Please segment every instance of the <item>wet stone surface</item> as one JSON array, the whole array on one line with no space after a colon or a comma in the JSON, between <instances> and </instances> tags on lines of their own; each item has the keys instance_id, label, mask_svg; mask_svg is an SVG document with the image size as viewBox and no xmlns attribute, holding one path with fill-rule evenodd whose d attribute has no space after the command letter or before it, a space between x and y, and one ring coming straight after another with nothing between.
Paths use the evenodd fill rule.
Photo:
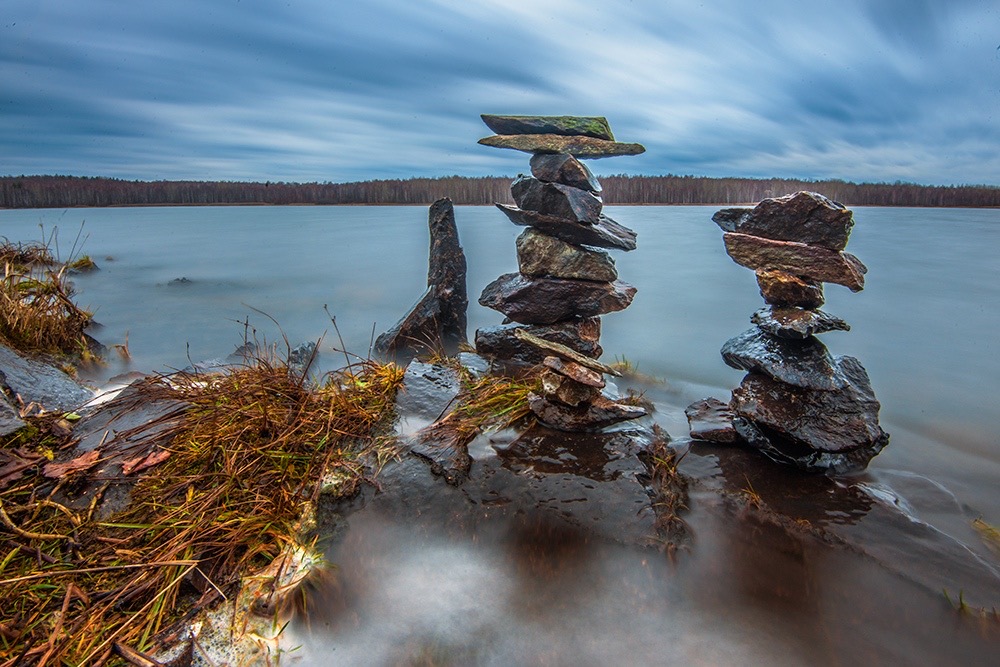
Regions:
<instances>
[{"instance_id":1,"label":"wet stone surface","mask_svg":"<svg viewBox=\"0 0 1000 667\"><path fill-rule=\"evenodd\" d=\"M0 382L13 394L19 395L23 404L38 403L47 411L67 411L78 410L94 397L94 392L78 383L65 373L51 365L35 361L21 356L6 346L0 345Z\"/></svg>"},{"instance_id":2,"label":"wet stone surface","mask_svg":"<svg viewBox=\"0 0 1000 667\"><path fill-rule=\"evenodd\" d=\"M476 348L479 353L501 360L530 365L541 363L548 353L534 345L526 343L517 337L516 332L521 329L538 337L564 345L588 357L599 358L603 351L599 343L601 328L600 318L594 317L547 325L526 325L514 323L481 328L476 333Z\"/></svg>"},{"instance_id":3,"label":"wet stone surface","mask_svg":"<svg viewBox=\"0 0 1000 667\"><path fill-rule=\"evenodd\" d=\"M825 391L845 388L849 382L836 366L825 345L813 337L802 340L789 340L772 336L755 327L727 341L720 350L725 363L733 368L762 373L778 381L804 388Z\"/></svg>"},{"instance_id":4,"label":"wet stone surface","mask_svg":"<svg viewBox=\"0 0 1000 667\"><path fill-rule=\"evenodd\" d=\"M809 310L791 307L768 307L756 311L751 317L751 322L757 325L765 333L782 338L803 340L811 336L832 331L850 331L850 326L840 318L819 310Z\"/></svg>"},{"instance_id":5,"label":"wet stone surface","mask_svg":"<svg viewBox=\"0 0 1000 667\"><path fill-rule=\"evenodd\" d=\"M733 414L728 404L714 398L707 398L691 404L684 410L689 424L690 437L695 440L700 440L721 443L734 443L738 441L739 437L733 426Z\"/></svg>"},{"instance_id":6,"label":"wet stone surface","mask_svg":"<svg viewBox=\"0 0 1000 667\"><path fill-rule=\"evenodd\" d=\"M500 311L512 320L526 324L552 324L574 318L586 318L626 309L636 294L636 288L620 280L608 283L550 278L528 278L519 273L509 273L501 276L485 287L478 301L482 305Z\"/></svg>"}]
</instances>

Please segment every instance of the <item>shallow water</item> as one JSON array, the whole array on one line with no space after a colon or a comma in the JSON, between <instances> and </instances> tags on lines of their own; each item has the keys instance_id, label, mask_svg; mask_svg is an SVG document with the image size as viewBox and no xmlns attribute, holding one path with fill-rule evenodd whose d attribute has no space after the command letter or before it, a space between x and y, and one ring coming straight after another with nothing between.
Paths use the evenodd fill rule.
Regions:
<instances>
[{"instance_id":1,"label":"shallow water","mask_svg":"<svg viewBox=\"0 0 1000 667\"><path fill-rule=\"evenodd\" d=\"M801 664L975 662L995 635L957 619L941 596L861 557L800 544L737 520L711 505L709 493L692 506L693 547L672 565L654 552L607 544L575 544L572 536L544 537L546 527L489 525L476 534L450 534L446 525L413 521L403 526L361 513L330 553L342 576L343 595L330 591L301 653L320 665L327 650L344 664L406 664L424 658L435 664L586 664L675 662ZM392 325L420 296L426 277L426 209L419 207L176 207L166 208L0 211L0 236L34 241L57 225L59 250L65 258L83 220L84 252L95 258L102 271L75 278L80 302L96 310L96 337L107 345L129 341L132 365L114 363L92 375L98 382L124 370L167 370L230 353L243 342L245 321L260 340L295 343L324 337L322 363L329 369L343 360L326 305L349 351L365 356L372 336ZM886 488L917 518L987 559L991 557L968 524L976 515L1000 525L1000 443L995 433L1000 401L993 386L999 374L1000 286L993 278L1000 239L1000 210L858 209L849 249L869 266L866 290L857 294L828 284L826 310L847 319L853 330L822 337L834 353L856 355L869 370L892 440L867 473L876 495ZM605 359L627 357L644 373L667 381L644 388L660 409L655 418L675 437L687 436L682 406L709 393L723 398L743 375L725 366L717 352L726 339L749 327L749 317L761 304L752 273L728 259L709 207L609 207L608 214L639 233L639 249L616 254L620 275L640 289L632 308L604 318ZM499 323L501 316L474 303L482 288L500 274L516 270L514 239L520 232L491 207L457 207L458 226L469 264L470 328ZM690 474L709 480L720 474L713 454L689 457ZM935 636L951 647L933 653Z\"/></svg>"}]
</instances>

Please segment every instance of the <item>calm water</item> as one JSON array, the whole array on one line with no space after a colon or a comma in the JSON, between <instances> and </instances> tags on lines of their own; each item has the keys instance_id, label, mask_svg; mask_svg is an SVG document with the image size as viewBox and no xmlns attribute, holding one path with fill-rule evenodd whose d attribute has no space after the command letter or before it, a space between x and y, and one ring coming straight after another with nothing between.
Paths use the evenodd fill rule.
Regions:
<instances>
[{"instance_id":1,"label":"calm water","mask_svg":"<svg viewBox=\"0 0 1000 667\"><path fill-rule=\"evenodd\" d=\"M102 271L76 278L80 304L91 307L102 327L93 334L106 345L128 341L134 370L166 370L230 353L243 342L245 320L261 340L298 342L323 338L324 364L337 366L336 335L324 307L334 316L348 351L366 355L372 335L390 327L421 295L426 278L427 210L419 207L177 207L163 208L0 211L0 235L13 240L37 240L57 226L59 251L66 257L83 223L83 252L92 256ZM699 524L696 556L678 571L625 548L598 547L572 577L584 577L596 588L583 599L571 584L526 615L525 587L540 585L525 574L517 553L501 553L458 539L375 524L350 532L339 555L343 572L371 584L353 603L357 619L375 615L386 622L378 627L359 622L324 639L348 665L399 662L395 646L428 633L451 654L482 664L609 664L617 655L650 664L660 656L702 664L753 662L839 664L839 644L854 642L841 625L821 631L826 615L843 615L854 595L817 609L755 593L745 582L732 599L732 552L744 553L754 537L736 533L694 508ZM1000 210L858 209L849 248L869 267L866 290L857 294L828 284L826 310L847 319L853 331L828 333L822 339L835 353L856 355L867 368L882 405L882 424L893 435L889 447L872 463L872 474L925 479L949 492L964 512L936 517L936 527L965 541L976 539L965 523L969 513L1000 525L1000 441L995 430L1000 418L1000 350L1000 284L995 279L1000 238ZM662 407L660 421L675 436L687 435L680 407L708 394L724 397L743 375L723 365L718 350L726 339L749 327L749 315L762 304L752 272L734 264L724 252L720 231L710 220L714 207L609 207L608 214L639 233L639 249L616 256L621 277L640 289L630 309L604 318L605 358L628 357L642 372L668 381L648 393ZM481 289L499 274L516 270L514 240L519 231L492 207L457 207L457 220L469 265L470 329L501 322L501 315L474 304ZM752 555L794 580L793 595L822 584L835 590L886 581L875 566L828 554L802 572L765 550ZM884 618L913 608L918 593L895 586L871 635L907 632ZM879 662L920 663L922 640L913 629L909 649L875 651ZM470 657L438 631L451 624L489 652ZM909 614L910 622L940 623L946 616ZM127 369L113 364L96 381ZM600 643L591 637L595 623L605 633Z\"/></svg>"}]
</instances>

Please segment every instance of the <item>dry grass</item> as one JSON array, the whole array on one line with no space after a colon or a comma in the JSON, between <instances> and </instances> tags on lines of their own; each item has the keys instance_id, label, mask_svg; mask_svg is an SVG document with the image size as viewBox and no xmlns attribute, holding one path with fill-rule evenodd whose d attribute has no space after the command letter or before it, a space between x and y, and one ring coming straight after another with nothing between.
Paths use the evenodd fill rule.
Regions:
<instances>
[{"instance_id":1,"label":"dry grass","mask_svg":"<svg viewBox=\"0 0 1000 667\"><path fill-rule=\"evenodd\" d=\"M132 502L126 510L103 522L94 519L96 499L88 512L74 512L52 501L54 489L29 474L0 493L7 532L0 537L8 550L0 562L0 665L98 665L121 660L112 652L116 643L145 652L154 646L156 635L178 619L181 612L202 608L233 592L241 576L269 564L296 535L302 507L318 492L316 483L325 471L335 470L354 482L343 487L348 494L365 473L360 456L378 444L378 435L392 415L394 398L404 372L396 366L363 362L332 376L318 390L303 386L302 379L279 364L257 359L255 364L224 375L177 376L148 384L147 398L179 400L188 406L177 426L151 437L170 457L148 471L132 491ZM72 478L59 480L55 487L71 488Z\"/></svg>"},{"instance_id":2,"label":"dry grass","mask_svg":"<svg viewBox=\"0 0 1000 667\"><path fill-rule=\"evenodd\" d=\"M657 519L656 524L659 540L665 552L672 557L683 544L688 536L687 524L681 516L688 506L687 479L679 472L678 467L681 457L669 445L669 439L659 426L654 425L654 438L646 453L646 465L649 470L650 486L653 492L653 506Z\"/></svg>"}]
</instances>

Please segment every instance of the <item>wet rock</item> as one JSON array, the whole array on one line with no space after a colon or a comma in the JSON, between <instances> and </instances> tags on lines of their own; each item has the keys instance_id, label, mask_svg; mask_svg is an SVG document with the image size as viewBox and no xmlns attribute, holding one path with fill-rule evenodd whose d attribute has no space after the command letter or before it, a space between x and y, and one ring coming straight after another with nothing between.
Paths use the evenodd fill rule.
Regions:
<instances>
[{"instance_id":1,"label":"wet rock","mask_svg":"<svg viewBox=\"0 0 1000 667\"><path fill-rule=\"evenodd\" d=\"M318 355L316 342L312 341L308 341L302 343L290 351L287 362L288 367L290 371L299 377L305 377Z\"/></svg>"},{"instance_id":2,"label":"wet rock","mask_svg":"<svg viewBox=\"0 0 1000 667\"><path fill-rule=\"evenodd\" d=\"M722 443L734 443L739 439L733 424L733 414L728 404L714 398L706 398L691 404L684 411L689 424L690 435L691 439Z\"/></svg>"},{"instance_id":3,"label":"wet rock","mask_svg":"<svg viewBox=\"0 0 1000 667\"><path fill-rule=\"evenodd\" d=\"M529 407L538 419L545 425L558 430L573 432L582 431L595 431L617 423L646 416L646 410L641 407L617 403L603 396L599 396L589 403L573 408L553 402L538 394L529 394Z\"/></svg>"},{"instance_id":4,"label":"wet rock","mask_svg":"<svg viewBox=\"0 0 1000 667\"><path fill-rule=\"evenodd\" d=\"M756 276L761 295L767 303L777 306L800 307L810 309L821 307L824 302L823 287L821 283L805 280L784 271L778 270L761 269L756 271Z\"/></svg>"},{"instance_id":5,"label":"wet rock","mask_svg":"<svg viewBox=\"0 0 1000 667\"><path fill-rule=\"evenodd\" d=\"M453 406L460 389L460 379L457 371L445 366L413 360L407 365L401 390L397 394L397 411L401 414L418 415L430 420L435 420L445 416L449 408Z\"/></svg>"},{"instance_id":6,"label":"wet rock","mask_svg":"<svg viewBox=\"0 0 1000 667\"><path fill-rule=\"evenodd\" d=\"M537 337L524 330L519 330L514 333L519 339L536 347L548 353L556 355L566 361L574 363L601 374L608 374L619 377L619 372L613 368L594 359L579 354L572 349L562 344Z\"/></svg>"},{"instance_id":7,"label":"wet rock","mask_svg":"<svg viewBox=\"0 0 1000 667\"><path fill-rule=\"evenodd\" d=\"M511 193L517 205L521 209L570 220L578 223L590 225L597 223L603 206L602 200L589 191L557 183L543 182L533 177L520 175L511 185Z\"/></svg>"},{"instance_id":8,"label":"wet rock","mask_svg":"<svg viewBox=\"0 0 1000 667\"><path fill-rule=\"evenodd\" d=\"M629 251L636 249L636 233L602 214L594 225L582 225L566 219L523 210L516 207L503 204L496 205L514 224L533 227L541 232L572 244L592 246L600 248L611 248Z\"/></svg>"},{"instance_id":9,"label":"wet rock","mask_svg":"<svg viewBox=\"0 0 1000 667\"><path fill-rule=\"evenodd\" d=\"M584 163L567 154L535 154L530 161L531 174L541 181L559 183L576 188L587 190L599 194L603 191L598 180Z\"/></svg>"},{"instance_id":10,"label":"wet rock","mask_svg":"<svg viewBox=\"0 0 1000 667\"><path fill-rule=\"evenodd\" d=\"M589 385L578 382L560 373L546 369L540 377L544 397L567 406L576 407L582 404L591 402L598 397L600 393L599 389Z\"/></svg>"},{"instance_id":11,"label":"wet rock","mask_svg":"<svg viewBox=\"0 0 1000 667\"><path fill-rule=\"evenodd\" d=\"M733 368L766 374L776 380L802 388L829 391L845 388L849 383L835 364L825 345L813 337L802 340L791 340L778 338L765 333L756 327L726 341L721 351L724 361Z\"/></svg>"},{"instance_id":12,"label":"wet rock","mask_svg":"<svg viewBox=\"0 0 1000 667\"><path fill-rule=\"evenodd\" d=\"M713 219L724 231L756 236L776 240L796 242L823 247L835 251L844 250L853 225L853 213L844 206L817 193L801 191L791 195L763 200L752 209L723 209L714 215Z\"/></svg>"},{"instance_id":13,"label":"wet rock","mask_svg":"<svg viewBox=\"0 0 1000 667\"><path fill-rule=\"evenodd\" d=\"M553 356L548 356L543 361L544 366L553 371L582 384L599 389L605 387L606 383L602 373L592 369L573 361L569 361Z\"/></svg>"},{"instance_id":14,"label":"wet rock","mask_svg":"<svg viewBox=\"0 0 1000 667\"><path fill-rule=\"evenodd\" d=\"M450 485L460 485L467 479L472 462L468 449L468 444L476 434L464 434L457 431L450 422L436 422L421 430L412 437L404 440L402 444L413 454L427 461L433 473L443 477Z\"/></svg>"},{"instance_id":15,"label":"wet rock","mask_svg":"<svg viewBox=\"0 0 1000 667\"><path fill-rule=\"evenodd\" d=\"M515 335L518 330L523 330L540 338L564 345L583 355L593 358L600 357L603 351L599 343L601 328L600 318L594 317L542 326L512 323L479 329L476 333L476 349L481 354L503 360L532 365L542 362L548 353L538 347L524 342Z\"/></svg>"},{"instance_id":16,"label":"wet rock","mask_svg":"<svg viewBox=\"0 0 1000 667\"><path fill-rule=\"evenodd\" d=\"M851 254L796 242L772 240L740 233L726 232L724 238L727 252L735 262L752 269L777 269L815 281L841 284L856 292L864 288L864 275L868 270L858 259Z\"/></svg>"},{"instance_id":17,"label":"wet rock","mask_svg":"<svg viewBox=\"0 0 1000 667\"><path fill-rule=\"evenodd\" d=\"M480 139L477 143L487 146L511 149L530 153L569 154L578 158L593 159L608 157L635 155L645 152L645 148L641 144L610 141L586 136L563 136L552 134L522 134L520 135L494 135Z\"/></svg>"},{"instance_id":18,"label":"wet rock","mask_svg":"<svg viewBox=\"0 0 1000 667\"><path fill-rule=\"evenodd\" d=\"M490 364L489 360L478 354L470 352L462 352L457 355L457 359L460 365L474 378L479 378L487 375L490 371Z\"/></svg>"},{"instance_id":19,"label":"wet rock","mask_svg":"<svg viewBox=\"0 0 1000 667\"><path fill-rule=\"evenodd\" d=\"M168 286L178 286L189 285L193 283L193 281L186 277L181 277L172 279L168 282Z\"/></svg>"},{"instance_id":20,"label":"wet rock","mask_svg":"<svg viewBox=\"0 0 1000 667\"><path fill-rule=\"evenodd\" d=\"M481 305L500 311L512 320L526 324L549 324L573 318L584 318L622 310L630 304L636 292L634 287L622 281L607 283L549 278L528 278L519 273L503 274L486 287L478 300Z\"/></svg>"},{"instance_id":21,"label":"wet rock","mask_svg":"<svg viewBox=\"0 0 1000 667\"><path fill-rule=\"evenodd\" d=\"M482 121L495 133L503 135L534 134L550 134L566 136L587 136L610 141L615 141L606 117L552 116L518 116L481 114Z\"/></svg>"},{"instance_id":22,"label":"wet rock","mask_svg":"<svg viewBox=\"0 0 1000 667\"><path fill-rule=\"evenodd\" d=\"M388 356L412 357L421 351L444 351L447 355L456 353L460 345L467 342L466 332L468 299L466 285L466 259L460 243L451 199L443 198L433 203L429 212L430 246L427 291L414 307L391 329L378 337L374 347L380 354Z\"/></svg>"},{"instance_id":23,"label":"wet rock","mask_svg":"<svg viewBox=\"0 0 1000 667\"><path fill-rule=\"evenodd\" d=\"M614 261L607 252L585 249L530 228L517 237L517 253L520 273L530 277L539 277L548 276L558 278L611 282L619 278Z\"/></svg>"},{"instance_id":24,"label":"wet rock","mask_svg":"<svg viewBox=\"0 0 1000 667\"><path fill-rule=\"evenodd\" d=\"M792 307L772 307L759 309L752 315L751 322L755 324L763 331L771 335L781 338L802 340L814 335L836 330L849 331L850 327L844 320L820 310L808 310Z\"/></svg>"},{"instance_id":25,"label":"wet rock","mask_svg":"<svg viewBox=\"0 0 1000 667\"><path fill-rule=\"evenodd\" d=\"M6 436L19 430L25 426L25 422L20 418L19 413L7 400L5 396L0 391L0 436Z\"/></svg>"},{"instance_id":26,"label":"wet rock","mask_svg":"<svg viewBox=\"0 0 1000 667\"><path fill-rule=\"evenodd\" d=\"M60 412L78 410L94 397L94 392L78 383L63 371L46 363L26 358L6 346L0 345L0 383L9 390L11 396L19 396L24 405L37 402L45 411Z\"/></svg>"}]
</instances>

